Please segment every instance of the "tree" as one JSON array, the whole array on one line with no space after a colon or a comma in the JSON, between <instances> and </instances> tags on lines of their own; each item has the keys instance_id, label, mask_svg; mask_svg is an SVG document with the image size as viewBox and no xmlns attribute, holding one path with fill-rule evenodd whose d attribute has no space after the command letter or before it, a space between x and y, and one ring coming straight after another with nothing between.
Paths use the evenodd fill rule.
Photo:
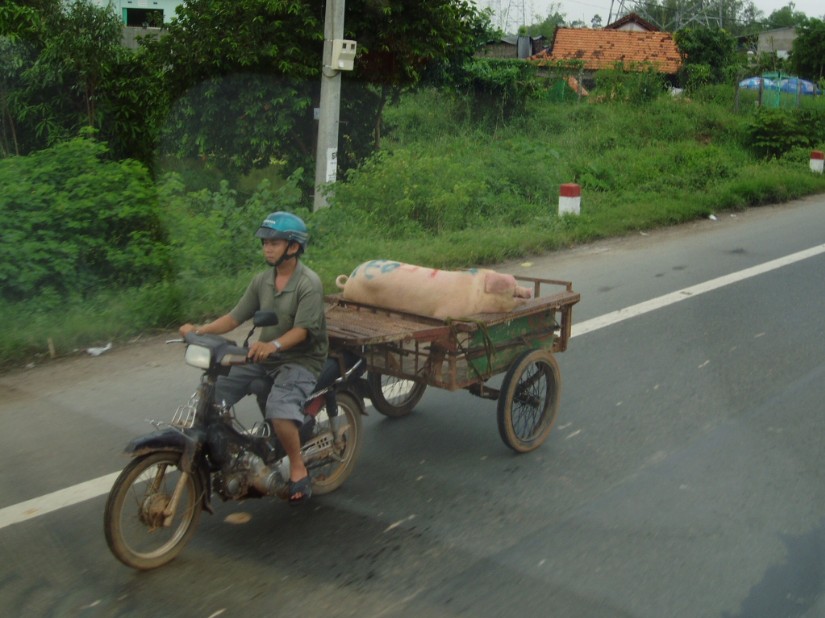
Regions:
<instances>
[{"instance_id":1,"label":"tree","mask_svg":"<svg viewBox=\"0 0 825 618\"><path fill-rule=\"evenodd\" d=\"M101 97L97 107L100 117L99 138L109 145L108 155L115 159L135 158L151 169L156 152L158 129L161 119L166 117L161 114L161 103L167 99L155 67L148 62L144 54L126 53L111 61L106 81L101 86Z\"/></svg>"},{"instance_id":2,"label":"tree","mask_svg":"<svg viewBox=\"0 0 825 618\"><path fill-rule=\"evenodd\" d=\"M168 35L147 45L146 52L161 73L170 98L165 104L169 114L162 134L164 150L178 155L206 157L229 170L245 171L277 160L286 162L287 170L311 166L316 128L312 111L318 97L323 43L323 3L294 0L191 0L178 8L177 19L168 26ZM349 0L346 12L345 37L359 41L355 72L344 75L340 136L345 152L339 154L339 162L352 165L372 150L380 132L382 107L403 90L424 84L444 82L476 50L490 24L469 0Z\"/></svg>"},{"instance_id":3,"label":"tree","mask_svg":"<svg viewBox=\"0 0 825 618\"><path fill-rule=\"evenodd\" d=\"M94 6L90 0L76 0L68 4L58 0L21 1L15 0L0 6L0 111L3 115L0 149L1 154L24 154L50 146L75 136L86 126L96 129L102 139L109 141L116 156L127 156L133 147L146 154L145 142L151 137L144 131L139 139L133 139L145 125L142 118L152 107L146 100L147 90L130 83L130 71L135 71L130 52L121 46L121 22L111 9Z\"/></svg>"},{"instance_id":4,"label":"tree","mask_svg":"<svg viewBox=\"0 0 825 618\"><path fill-rule=\"evenodd\" d=\"M21 117L21 112L26 109L26 101L22 94L25 88L24 72L31 67L44 45L43 38L45 27L41 12L30 3L8 2L0 6L0 114L2 114L2 131L0 131L0 152L1 156L18 155L27 150L29 137L32 132ZM57 0L48 3L55 12L60 8Z\"/></svg>"},{"instance_id":5,"label":"tree","mask_svg":"<svg viewBox=\"0 0 825 618\"><path fill-rule=\"evenodd\" d=\"M12 101L19 87L19 74L26 61L24 48L18 41L8 36L0 36L0 153L3 157L20 154L20 147L17 134L18 133L17 120L13 111Z\"/></svg>"},{"instance_id":6,"label":"tree","mask_svg":"<svg viewBox=\"0 0 825 618\"><path fill-rule=\"evenodd\" d=\"M101 86L109 76L112 62L125 53L121 45L121 23L113 11L95 6L88 0L75 0L66 10L58 13L55 25L51 28L43 49L34 65L28 72L32 86L51 92L50 97L58 96L63 99L65 112L77 117L77 124L98 128L102 122L97 108ZM53 110L59 106L53 98L50 106Z\"/></svg>"},{"instance_id":7,"label":"tree","mask_svg":"<svg viewBox=\"0 0 825 618\"><path fill-rule=\"evenodd\" d=\"M558 27L563 26L566 20L565 14L559 13L561 6L558 2L552 2L548 10L547 15L543 20L528 27L527 34L534 36L542 36L549 41L553 38L555 31Z\"/></svg>"},{"instance_id":8,"label":"tree","mask_svg":"<svg viewBox=\"0 0 825 618\"><path fill-rule=\"evenodd\" d=\"M717 28L696 27L680 30L675 33L674 38L684 63L684 70L689 71L690 65L704 65L708 67L710 72L709 76L711 81L720 82L725 79L727 69L736 63L736 39L725 30Z\"/></svg>"},{"instance_id":9,"label":"tree","mask_svg":"<svg viewBox=\"0 0 825 618\"><path fill-rule=\"evenodd\" d=\"M790 1L787 5L772 12L764 22L764 29L774 29L792 27L796 27L802 25L807 19L806 15L802 12L797 11L794 3Z\"/></svg>"},{"instance_id":10,"label":"tree","mask_svg":"<svg viewBox=\"0 0 825 618\"><path fill-rule=\"evenodd\" d=\"M312 84L318 75L323 30L321 8L295 0L266 1L262 0L192 0L178 7L176 19L167 26L167 35L159 40L146 42L144 51L148 62L158 73L166 99L158 101L161 114L159 119L161 152L187 157L206 157L228 170L247 171L256 165L267 165L273 157L305 162L312 152Z\"/></svg>"},{"instance_id":11,"label":"tree","mask_svg":"<svg viewBox=\"0 0 825 618\"><path fill-rule=\"evenodd\" d=\"M369 103L365 106L364 99L351 99L345 102L341 118L352 123L366 111L372 124L369 134L349 134L352 160L360 160L380 143L383 108L388 101L397 100L402 92L423 86L442 86L453 87L463 82L465 64L488 38L491 32L489 11L479 11L473 2L468 0L358 0L347 3L348 17L347 26L365 53L359 57L352 80L356 82Z\"/></svg>"},{"instance_id":12,"label":"tree","mask_svg":"<svg viewBox=\"0 0 825 618\"><path fill-rule=\"evenodd\" d=\"M790 60L795 71L799 74L814 79L821 80L825 75L825 21L817 19L809 19L797 28L797 36L793 44L793 49Z\"/></svg>"}]
</instances>

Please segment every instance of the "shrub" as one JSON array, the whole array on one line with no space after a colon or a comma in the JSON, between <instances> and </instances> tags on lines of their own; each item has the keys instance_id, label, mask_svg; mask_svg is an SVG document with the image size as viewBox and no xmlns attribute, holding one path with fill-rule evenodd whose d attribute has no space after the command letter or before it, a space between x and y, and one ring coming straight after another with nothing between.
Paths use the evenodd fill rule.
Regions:
<instances>
[{"instance_id":1,"label":"shrub","mask_svg":"<svg viewBox=\"0 0 825 618\"><path fill-rule=\"evenodd\" d=\"M714 104L720 107L726 107L729 109L734 106L735 89L729 84L707 84L703 85L696 84L688 88L691 97L696 101Z\"/></svg>"},{"instance_id":2,"label":"shrub","mask_svg":"<svg viewBox=\"0 0 825 618\"><path fill-rule=\"evenodd\" d=\"M164 226L169 232L171 256L177 270L182 277L226 275L260 264L260 249L252 234L268 214L277 210L298 211L301 198L300 170L275 191L271 190L269 181L265 179L247 200L241 202L237 192L223 179L216 191L204 189L188 193L179 174L171 172L162 178L158 188Z\"/></svg>"},{"instance_id":3,"label":"shrub","mask_svg":"<svg viewBox=\"0 0 825 618\"><path fill-rule=\"evenodd\" d=\"M767 159L780 157L785 153L796 147L809 147L812 143L812 138L804 118L796 113L779 109L773 109L761 108L754 116L747 129L746 143L757 155Z\"/></svg>"},{"instance_id":4,"label":"shrub","mask_svg":"<svg viewBox=\"0 0 825 618\"><path fill-rule=\"evenodd\" d=\"M402 142L436 140L446 135L454 135L465 127L456 122L458 102L453 98L449 100L435 89L423 89L415 93L403 96L398 103L387 107L384 113L384 138L391 143L399 138Z\"/></svg>"},{"instance_id":5,"label":"shrub","mask_svg":"<svg viewBox=\"0 0 825 618\"><path fill-rule=\"evenodd\" d=\"M0 278L3 300L14 301L35 297L50 298L55 302L71 297L84 297L100 288L134 286L161 280L170 274L170 261L159 219L156 194L147 170L139 163L129 160L118 162L104 160L107 146L88 138L78 138L30 155L0 160L0 228L3 232L0 247Z\"/></svg>"},{"instance_id":6,"label":"shrub","mask_svg":"<svg viewBox=\"0 0 825 618\"><path fill-rule=\"evenodd\" d=\"M464 73L457 88L466 98L469 115L475 122L489 122L494 126L524 113L529 100L537 95L543 89L543 82L537 76L537 66L529 62L501 59L477 59L464 65Z\"/></svg>"},{"instance_id":7,"label":"shrub","mask_svg":"<svg viewBox=\"0 0 825 618\"><path fill-rule=\"evenodd\" d=\"M645 103L655 100L664 92L665 85L664 78L653 65L636 65L624 66L620 61L611 69L600 70L596 74L597 91L609 100L636 103Z\"/></svg>"},{"instance_id":8,"label":"shrub","mask_svg":"<svg viewBox=\"0 0 825 618\"><path fill-rule=\"evenodd\" d=\"M553 152L534 140L516 141L501 140L491 143L481 135L473 134L437 145L425 148L411 145L392 154L378 154L358 171L350 173L347 182L336 187L334 204L346 212L357 213L369 226L392 238L417 237L468 228L493 225L495 221L510 225L519 224L531 218L535 212L557 198L559 177L546 169L557 160Z\"/></svg>"}]
</instances>

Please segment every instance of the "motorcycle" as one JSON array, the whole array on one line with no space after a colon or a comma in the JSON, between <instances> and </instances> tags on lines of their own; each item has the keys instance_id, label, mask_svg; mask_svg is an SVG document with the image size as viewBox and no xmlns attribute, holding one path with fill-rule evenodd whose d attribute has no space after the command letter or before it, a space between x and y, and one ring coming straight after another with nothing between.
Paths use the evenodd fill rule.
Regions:
<instances>
[{"instance_id":1,"label":"motorcycle","mask_svg":"<svg viewBox=\"0 0 825 618\"><path fill-rule=\"evenodd\" d=\"M213 400L218 377L227 373L232 366L247 363L247 347L256 327L278 324L275 313L258 311L242 348L224 337L191 333L167 343L186 342L185 363L204 370L199 386L187 403L178 407L169 423L151 421L156 431L132 440L124 451L133 458L117 478L109 494L104 512L104 527L107 544L117 560L140 571L160 567L178 556L195 532L202 510L213 514L212 497L215 493L224 501L273 496L288 499L289 461L265 419L248 429L239 422L233 408ZM338 488L352 474L361 445L361 416L366 413L363 400L366 387L364 360L349 353L327 360L314 391L304 404L305 420L300 429L303 457L312 480L313 495L324 495ZM248 392L255 396L262 415L270 383L256 379Z\"/></svg>"}]
</instances>

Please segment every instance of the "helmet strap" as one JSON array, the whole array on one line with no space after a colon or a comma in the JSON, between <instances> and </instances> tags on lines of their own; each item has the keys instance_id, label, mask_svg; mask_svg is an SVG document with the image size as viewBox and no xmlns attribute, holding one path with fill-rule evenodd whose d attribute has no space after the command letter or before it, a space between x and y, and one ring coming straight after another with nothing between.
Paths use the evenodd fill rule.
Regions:
<instances>
[{"instance_id":1,"label":"helmet strap","mask_svg":"<svg viewBox=\"0 0 825 618\"><path fill-rule=\"evenodd\" d=\"M288 243L285 251L280 258L273 263L267 262L272 267L276 268L288 260L293 259L297 260L300 254L300 245L299 250L292 254L288 254L289 249L292 245L294 241L288 241Z\"/></svg>"}]
</instances>

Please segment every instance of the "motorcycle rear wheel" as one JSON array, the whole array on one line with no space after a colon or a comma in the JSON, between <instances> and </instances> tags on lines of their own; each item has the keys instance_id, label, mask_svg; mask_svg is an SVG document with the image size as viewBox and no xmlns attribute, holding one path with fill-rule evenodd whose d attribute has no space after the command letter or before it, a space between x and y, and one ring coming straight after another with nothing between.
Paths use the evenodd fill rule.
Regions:
<instances>
[{"instance_id":1,"label":"motorcycle rear wheel","mask_svg":"<svg viewBox=\"0 0 825 618\"><path fill-rule=\"evenodd\" d=\"M364 412L363 402L349 393L341 392L336 395L338 414L344 416L346 427L341 435L339 444L334 457L329 459L321 466L312 470L312 490L314 495L322 495L330 493L342 485L352 472L355 466L362 442L362 421L361 417ZM319 417L315 433L321 433L329 429L329 422L324 411L324 418Z\"/></svg>"},{"instance_id":2,"label":"motorcycle rear wheel","mask_svg":"<svg viewBox=\"0 0 825 618\"><path fill-rule=\"evenodd\" d=\"M163 511L168 504L182 473L178 466L181 454L173 452L154 452L131 461L120 474L109 493L104 514L104 527L107 544L116 558L128 566L140 570L148 570L164 565L178 556L194 533L201 511L202 488L200 479L195 475L188 476L173 519L170 526L163 526Z\"/></svg>"}]
</instances>

